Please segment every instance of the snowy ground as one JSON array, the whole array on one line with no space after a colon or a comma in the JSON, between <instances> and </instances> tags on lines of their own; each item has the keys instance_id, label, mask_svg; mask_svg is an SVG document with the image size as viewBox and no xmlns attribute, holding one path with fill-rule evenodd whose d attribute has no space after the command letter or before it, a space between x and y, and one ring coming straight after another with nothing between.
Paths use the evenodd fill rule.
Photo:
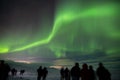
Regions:
<instances>
[{"instance_id":1,"label":"snowy ground","mask_svg":"<svg viewBox=\"0 0 120 80\"><path fill-rule=\"evenodd\" d=\"M37 73L35 72L25 72L25 73L22 77L22 79L20 75L19 76L19 71L18 74L15 76L14 77L10 75L8 80L37 80ZM46 80L60 80L59 70L48 70L49 72L47 77Z\"/></svg>"},{"instance_id":2,"label":"snowy ground","mask_svg":"<svg viewBox=\"0 0 120 80\"><path fill-rule=\"evenodd\" d=\"M38 66L32 65L33 66L28 65L30 66L20 65L22 66L18 65L20 66L16 66L14 67L18 69L18 71L19 71L22 67L23 68L26 70L25 74L24 74L22 79L20 78L21 76L20 77L19 72L16 74L18 75L14 77L10 76L8 80L33 80L37 80L37 71L36 71L39 66L37 65ZM112 77L112 80L120 80L119 73L120 75L120 63L119 65L120 61L118 60L119 61L110 60L112 61L108 60L104 61L106 60L102 61L103 62L105 67L109 70L112 75L111 79ZM59 69L49 68L51 67L47 66L48 71L48 75L46 79L47 80L60 80L60 76ZM88 65L93 65L95 72L96 70L96 69L98 66L98 61L93 62L95 61L90 62L92 61L88 62L90 61L84 61L87 62ZM70 69L72 69L70 68L74 65L70 65L70 67L66 66ZM82 66L82 63L85 63L81 61L80 64L81 62L80 67ZM42 65L45 66L47 65Z\"/></svg>"},{"instance_id":3,"label":"snowy ground","mask_svg":"<svg viewBox=\"0 0 120 80\"><path fill-rule=\"evenodd\" d=\"M37 76L36 72L24 72L26 73L22 76L24 78L20 78L21 76L20 77L18 73L17 76L13 77L11 76L10 75L9 80L37 80ZM60 80L60 77L59 70L51 70L53 69L49 70L48 76L47 76L46 80ZM119 76L120 72L120 69L119 71L116 67L116 69L111 70L113 69L109 70L112 71L112 80L120 80Z\"/></svg>"}]
</instances>

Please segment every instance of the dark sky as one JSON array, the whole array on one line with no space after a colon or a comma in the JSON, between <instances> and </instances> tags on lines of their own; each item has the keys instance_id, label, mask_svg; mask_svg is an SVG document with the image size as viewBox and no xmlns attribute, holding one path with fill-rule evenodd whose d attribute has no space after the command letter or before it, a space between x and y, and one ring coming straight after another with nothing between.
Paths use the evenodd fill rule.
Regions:
<instances>
[{"instance_id":1,"label":"dark sky","mask_svg":"<svg viewBox=\"0 0 120 80\"><path fill-rule=\"evenodd\" d=\"M28 28L32 28L30 27L32 26L36 27L32 29L34 30L35 29L36 31L39 26L42 27L40 28L44 27L39 25L41 25L43 21L43 15L45 15L45 16L50 18L51 22L53 21L54 15L54 9L55 3L54 5L54 0L17 0L19 1L13 0L1 0L0 5L0 24L1 28L0 26L1 29L0 30L1 36L5 36L2 34L6 34L7 36L6 32L9 32L13 30L13 32L16 30L22 29L23 31L21 32L24 32L25 29L25 32ZM45 22L45 19L44 20ZM8 30L10 31L7 31Z\"/></svg>"}]
</instances>

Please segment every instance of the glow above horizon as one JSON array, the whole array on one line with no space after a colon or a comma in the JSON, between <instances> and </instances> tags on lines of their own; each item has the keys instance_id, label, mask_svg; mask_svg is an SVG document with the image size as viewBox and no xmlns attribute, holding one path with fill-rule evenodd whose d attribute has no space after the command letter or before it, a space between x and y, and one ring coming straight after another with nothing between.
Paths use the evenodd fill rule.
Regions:
<instances>
[{"instance_id":1,"label":"glow above horizon","mask_svg":"<svg viewBox=\"0 0 120 80\"><path fill-rule=\"evenodd\" d=\"M47 34L41 38L39 38L39 31L38 33L35 40L30 40L30 43L29 40L30 36L29 38L26 38L32 34L27 33L18 35L10 36L14 33L12 33L9 35L4 37L0 44L1 44L0 49L0 54L23 51L28 50L28 51L33 48L38 47L44 47L49 49L54 53L57 58L60 57L66 57L66 52L74 52L76 51L81 53L79 54L90 54L96 50L97 49L103 50L104 48L108 55L109 54L113 54L120 51L120 49L119 51L120 45L116 46L120 38L120 32L118 28L118 24L117 26L115 22L118 16L118 7L117 3L104 3L106 4L101 3L97 3L90 5L88 5L88 7L81 5L79 5L83 3L79 3L82 1L64 1L61 0L56 6L55 14L55 18L53 22L53 26L51 26L51 31L48 31L49 34ZM48 26L50 25L45 24L47 22L43 22L43 27L45 26L47 28L46 25ZM43 33L47 33L47 29L44 29L43 29ZM16 37L16 36L19 36L18 40L12 40L17 38ZM34 53L34 51L31 51L31 53ZM45 16L48 14L44 15ZM46 20L48 19L47 17ZM7 39L8 41L5 40Z\"/></svg>"}]
</instances>

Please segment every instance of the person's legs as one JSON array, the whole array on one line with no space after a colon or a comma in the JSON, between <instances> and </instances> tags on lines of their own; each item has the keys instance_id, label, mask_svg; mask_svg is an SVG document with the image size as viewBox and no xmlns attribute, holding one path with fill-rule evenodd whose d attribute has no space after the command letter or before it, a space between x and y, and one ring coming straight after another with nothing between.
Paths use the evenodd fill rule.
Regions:
<instances>
[{"instance_id":1,"label":"person's legs","mask_svg":"<svg viewBox=\"0 0 120 80\"><path fill-rule=\"evenodd\" d=\"M72 80L77 80L76 77L72 76Z\"/></svg>"}]
</instances>

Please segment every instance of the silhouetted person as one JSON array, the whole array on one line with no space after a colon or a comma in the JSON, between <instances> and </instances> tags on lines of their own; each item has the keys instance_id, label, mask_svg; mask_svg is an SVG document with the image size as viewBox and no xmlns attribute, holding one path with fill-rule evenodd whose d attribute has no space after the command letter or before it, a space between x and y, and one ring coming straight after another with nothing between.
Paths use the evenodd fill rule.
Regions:
<instances>
[{"instance_id":1,"label":"silhouetted person","mask_svg":"<svg viewBox=\"0 0 120 80\"><path fill-rule=\"evenodd\" d=\"M17 70L15 69L14 75L16 76L17 74Z\"/></svg>"},{"instance_id":2,"label":"silhouetted person","mask_svg":"<svg viewBox=\"0 0 120 80\"><path fill-rule=\"evenodd\" d=\"M43 72L43 80L46 80L46 77L48 73L48 71L46 67L44 67Z\"/></svg>"},{"instance_id":3,"label":"silhouetted person","mask_svg":"<svg viewBox=\"0 0 120 80\"><path fill-rule=\"evenodd\" d=\"M64 72L65 74L65 80L70 80L70 72L68 68L66 68Z\"/></svg>"},{"instance_id":4,"label":"silhouetted person","mask_svg":"<svg viewBox=\"0 0 120 80\"><path fill-rule=\"evenodd\" d=\"M25 70L20 70L20 73L21 77L19 78L22 78L24 73L25 73Z\"/></svg>"},{"instance_id":5,"label":"silhouetted person","mask_svg":"<svg viewBox=\"0 0 120 80\"><path fill-rule=\"evenodd\" d=\"M4 60L0 60L0 80L7 80L9 71L10 71L10 66L9 65L4 63Z\"/></svg>"},{"instance_id":6,"label":"silhouetted person","mask_svg":"<svg viewBox=\"0 0 120 80\"><path fill-rule=\"evenodd\" d=\"M99 63L99 67L98 67L96 72L99 80L111 80L111 75L109 71L104 67L102 63Z\"/></svg>"},{"instance_id":7,"label":"silhouetted person","mask_svg":"<svg viewBox=\"0 0 120 80\"><path fill-rule=\"evenodd\" d=\"M11 70L12 76L15 76L15 73L16 69L14 68Z\"/></svg>"},{"instance_id":8,"label":"silhouetted person","mask_svg":"<svg viewBox=\"0 0 120 80\"><path fill-rule=\"evenodd\" d=\"M43 73L42 66L40 66L37 70L38 75L37 76L37 80L41 80L41 79L43 75Z\"/></svg>"},{"instance_id":9,"label":"silhouetted person","mask_svg":"<svg viewBox=\"0 0 120 80\"><path fill-rule=\"evenodd\" d=\"M95 74L95 70L94 72L93 68L91 64L89 67L89 80L96 80Z\"/></svg>"},{"instance_id":10,"label":"silhouetted person","mask_svg":"<svg viewBox=\"0 0 120 80\"><path fill-rule=\"evenodd\" d=\"M61 78L60 76L61 79L59 80L64 80L65 74L63 66L60 71Z\"/></svg>"},{"instance_id":11,"label":"silhouetted person","mask_svg":"<svg viewBox=\"0 0 120 80\"><path fill-rule=\"evenodd\" d=\"M75 63L75 67L74 65L71 70L71 74L72 80L79 80L80 76L80 72L79 63Z\"/></svg>"},{"instance_id":12,"label":"silhouetted person","mask_svg":"<svg viewBox=\"0 0 120 80\"><path fill-rule=\"evenodd\" d=\"M81 80L89 80L89 73L88 66L85 62L82 66L82 68L80 72L81 78Z\"/></svg>"},{"instance_id":13,"label":"silhouetted person","mask_svg":"<svg viewBox=\"0 0 120 80\"><path fill-rule=\"evenodd\" d=\"M23 75L25 72L25 70L20 70L20 75Z\"/></svg>"}]
</instances>

